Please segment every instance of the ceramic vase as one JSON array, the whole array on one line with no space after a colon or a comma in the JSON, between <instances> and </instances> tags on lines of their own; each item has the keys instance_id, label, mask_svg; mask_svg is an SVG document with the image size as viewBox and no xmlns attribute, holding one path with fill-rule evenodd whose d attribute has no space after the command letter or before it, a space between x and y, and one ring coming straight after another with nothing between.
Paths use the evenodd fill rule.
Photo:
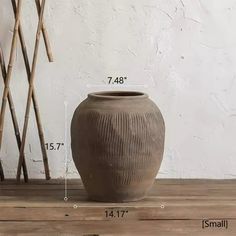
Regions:
<instances>
[{"instance_id":1,"label":"ceramic vase","mask_svg":"<svg viewBox=\"0 0 236 236\"><path fill-rule=\"evenodd\" d=\"M165 127L162 115L155 103L149 99L148 95L141 92L122 91L104 92L91 93L77 108L74 113L71 126L71 143L73 159L81 177L85 188L91 200L107 202L126 202L139 200L145 197L152 185L162 162L164 147Z\"/></svg>"}]
</instances>

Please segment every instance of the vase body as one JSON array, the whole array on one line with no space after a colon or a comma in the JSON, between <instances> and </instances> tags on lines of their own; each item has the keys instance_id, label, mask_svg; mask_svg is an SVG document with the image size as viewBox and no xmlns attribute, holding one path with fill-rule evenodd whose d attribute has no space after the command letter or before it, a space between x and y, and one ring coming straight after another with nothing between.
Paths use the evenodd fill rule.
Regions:
<instances>
[{"instance_id":1,"label":"vase body","mask_svg":"<svg viewBox=\"0 0 236 236\"><path fill-rule=\"evenodd\" d=\"M89 94L87 99L82 102L77 108L72 119L71 130L71 142L73 159L81 177L90 200L109 202L122 202L135 201L144 198L154 181L160 167L162 161L164 146L165 127L163 118L159 109L145 94L137 92L102 92Z\"/></svg>"}]
</instances>

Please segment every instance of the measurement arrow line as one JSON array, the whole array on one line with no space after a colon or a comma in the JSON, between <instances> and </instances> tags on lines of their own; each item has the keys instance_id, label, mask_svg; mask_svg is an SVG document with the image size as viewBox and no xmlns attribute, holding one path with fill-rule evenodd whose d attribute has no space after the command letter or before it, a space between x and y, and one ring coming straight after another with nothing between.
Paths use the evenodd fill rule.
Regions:
<instances>
[{"instance_id":1,"label":"measurement arrow line","mask_svg":"<svg viewBox=\"0 0 236 236\"><path fill-rule=\"evenodd\" d=\"M68 102L66 101L64 101L64 105L65 109L64 108L65 114L64 113L65 117L65 128L64 126L65 134L64 132L65 146L64 150L65 152L65 157L64 161L65 165L65 172L64 176L65 182L65 188L64 201L68 201L68 185L67 181L68 167L68 148L67 135L68 119L67 113L68 107Z\"/></svg>"}]
</instances>

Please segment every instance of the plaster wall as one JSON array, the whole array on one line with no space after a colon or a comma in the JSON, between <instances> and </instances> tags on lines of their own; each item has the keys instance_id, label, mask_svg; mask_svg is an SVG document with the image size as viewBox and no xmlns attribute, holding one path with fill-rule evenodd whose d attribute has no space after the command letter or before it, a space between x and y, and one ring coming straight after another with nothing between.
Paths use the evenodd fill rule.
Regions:
<instances>
[{"instance_id":1,"label":"plaster wall","mask_svg":"<svg viewBox=\"0 0 236 236\"><path fill-rule=\"evenodd\" d=\"M52 178L64 178L65 174L70 178L79 177L71 158L69 126L74 109L86 96L88 92L104 90L140 90L148 93L161 109L166 123L166 144L163 162L158 177L163 178L236 178L236 48L236 0L231 0L110 0L47 0L45 19L54 55L55 62L49 65L42 40L41 43L35 83L45 134L46 142L65 143L58 151L48 151ZM27 82L19 42L11 85L19 122L22 128L27 94ZM27 141L25 150L30 178L43 178L43 167L34 114L31 112ZM8 107L7 111L1 155L6 177L15 178L18 154ZM10 0L0 0L0 39L7 61L14 23ZM28 51L32 60L34 38L37 24L36 10L33 0L23 0L22 24L28 47ZM107 77L123 76L128 78L123 85L109 85ZM4 90L1 82L0 92Z\"/></svg>"}]
</instances>

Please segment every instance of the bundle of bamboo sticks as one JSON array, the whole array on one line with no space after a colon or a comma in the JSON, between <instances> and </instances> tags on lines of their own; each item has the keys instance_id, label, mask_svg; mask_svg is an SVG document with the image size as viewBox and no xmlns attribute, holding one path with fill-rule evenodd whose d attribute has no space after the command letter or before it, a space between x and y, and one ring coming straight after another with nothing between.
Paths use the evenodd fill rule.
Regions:
<instances>
[{"instance_id":1,"label":"bundle of bamboo sticks","mask_svg":"<svg viewBox=\"0 0 236 236\"><path fill-rule=\"evenodd\" d=\"M6 65L2 48L0 43L0 60L1 72L4 84L4 89L2 99L1 109L0 116L0 152L2 145L3 131L5 114L7 101L8 101L15 134L18 148L19 150L19 158L16 178L19 182L21 175L21 170L23 169L24 178L25 182L28 182L28 175L25 156L24 154L25 144L28 126L31 105L32 101L35 115L42 154L45 172L46 179L50 179L50 174L47 155L45 144L44 135L42 126L37 98L35 93L34 84L37 62L41 32L43 36L47 54L50 63L53 61L53 58L46 28L43 21L43 17L45 6L46 0L35 0L38 16L38 23L37 30L35 38L35 43L33 56L32 67L30 67L29 59L26 45L24 37L23 31L20 20L21 16L21 12L23 0L11 0L13 12L15 17L15 21L8 66L6 69ZM29 85L26 108L25 112L25 116L22 136L21 137L20 132L12 96L10 89L10 82L12 78L12 72L14 64L14 60L16 52L17 42L19 38ZM3 166L0 159L0 178L3 182L4 178L4 173Z\"/></svg>"}]
</instances>

